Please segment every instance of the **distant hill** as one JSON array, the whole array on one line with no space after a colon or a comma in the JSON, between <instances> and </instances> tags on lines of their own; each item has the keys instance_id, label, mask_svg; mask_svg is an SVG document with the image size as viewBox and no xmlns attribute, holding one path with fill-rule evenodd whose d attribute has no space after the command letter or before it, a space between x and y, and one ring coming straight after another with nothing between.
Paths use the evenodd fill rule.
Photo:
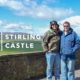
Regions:
<instances>
[{"instance_id":1,"label":"distant hill","mask_svg":"<svg viewBox=\"0 0 80 80\"><path fill-rule=\"evenodd\" d=\"M29 34L29 33L16 32L2 32L3 40L5 40L5 35L9 35L13 35L13 40L15 40L15 36L17 40L19 36L20 38L20 34L23 39L23 37L27 39L27 38L31 37L30 38L32 38L32 40L42 40L42 36L38 35ZM0 40L1 38L1 33L0 35ZM33 36L31 36L31 35L32 35ZM9 36L9 37L10 37L11 36Z\"/></svg>"},{"instance_id":2,"label":"distant hill","mask_svg":"<svg viewBox=\"0 0 80 80\"><path fill-rule=\"evenodd\" d=\"M0 48L1 50L0 55L8 54L17 53L22 53L26 52L26 53L30 52L34 52L43 51L41 43L42 39L42 36L29 34L27 33L23 33L19 32L21 33L17 32L12 33L14 32L2 32L4 33L0 34Z\"/></svg>"}]
</instances>

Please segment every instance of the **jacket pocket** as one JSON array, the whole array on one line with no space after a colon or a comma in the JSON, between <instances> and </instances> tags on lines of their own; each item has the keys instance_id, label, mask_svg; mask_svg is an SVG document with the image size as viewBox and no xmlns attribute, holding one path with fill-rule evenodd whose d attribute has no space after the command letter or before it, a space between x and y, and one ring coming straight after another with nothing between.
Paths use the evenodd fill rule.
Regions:
<instances>
[{"instance_id":1,"label":"jacket pocket","mask_svg":"<svg viewBox=\"0 0 80 80\"><path fill-rule=\"evenodd\" d=\"M73 49L71 47L70 49L66 49L65 52L65 54L73 54Z\"/></svg>"}]
</instances>

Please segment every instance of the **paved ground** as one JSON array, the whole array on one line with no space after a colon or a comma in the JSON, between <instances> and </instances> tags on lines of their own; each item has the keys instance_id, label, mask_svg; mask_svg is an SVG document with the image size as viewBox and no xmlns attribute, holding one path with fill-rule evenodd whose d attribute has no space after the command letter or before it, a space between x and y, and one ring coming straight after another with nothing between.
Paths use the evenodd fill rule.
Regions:
<instances>
[{"instance_id":1,"label":"paved ground","mask_svg":"<svg viewBox=\"0 0 80 80\"><path fill-rule=\"evenodd\" d=\"M80 80L80 69L78 70L76 70L75 73L76 80ZM42 77L38 77L36 78L32 78L28 80L45 80L47 79L45 77L41 78ZM55 80L53 75L52 80ZM27 80L29 79L25 79Z\"/></svg>"},{"instance_id":2,"label":"paved ground","mask_svg":"<svg viewBox=\"0 0 80 80\"><path fill-rule=\"evenodd\" d=\"M76 80L80 80L80 70L76 70L75 72ZM46 80L46 78L42 78L44 79L39 79L42 80ZM53 78L52 80L54 80L54 75Z\"/></svg>"}]
</instances>

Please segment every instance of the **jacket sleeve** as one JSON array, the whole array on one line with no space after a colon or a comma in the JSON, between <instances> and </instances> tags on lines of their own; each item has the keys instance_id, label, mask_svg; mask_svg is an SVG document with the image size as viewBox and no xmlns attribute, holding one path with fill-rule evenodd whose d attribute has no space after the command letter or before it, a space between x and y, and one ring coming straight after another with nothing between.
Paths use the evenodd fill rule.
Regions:
<instances>
[{"instance_id":1,"label":"jacket sleeve","mask_svg":"<svg viewBox=\"0 0 80 80\"><path fill-rule=\"evenodd\" d=\"M48 50L48 39L49 35L48 37L48 32L46 32L43 37L42 44L43 49L46 53Z\"/></svg>"},{"instance_id":2,"label":"jacket sleeve","mask_svg":"<svg viewBox=\"0 0 80 80\"><path fill-rule=\"evenodd\" d=\"M75 37L74 42L73 52L76 52L79 48L80 50L80 41L76 33L74 33L74 39Z\"/></svg>"},{"instance_id":3,"label":"jacket sleeve","mask_svg":"<svg viewBox=\"0 0 80 80\"><path fill-rule=\"evenodd\" d=\"M63 34L62 30L61 32L60 30L60 53L62 56L62 46L61 37Z\"/></svg>"}]
</instances>

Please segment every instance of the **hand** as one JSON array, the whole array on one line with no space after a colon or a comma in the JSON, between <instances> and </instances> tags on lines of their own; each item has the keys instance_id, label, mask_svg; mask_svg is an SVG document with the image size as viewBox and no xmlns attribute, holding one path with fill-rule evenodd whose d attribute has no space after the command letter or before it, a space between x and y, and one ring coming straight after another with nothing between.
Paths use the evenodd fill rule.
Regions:
<instances>
[{"instance_id":1,"label":"hand","mask_svg":"<svg viewBox=\"0 0 80 80\"><path fill-rule=\"evenodd\" d=\"M44 50L45 53L49 51L48 50Z\"/></svg>"},{"instance_id":2,"label":"hand","mask_svg":"<svg viewBox=\"0 0 80 80\"><path fill-rule=\"evenodd\" d=\"M50 52L51 52L51 50L47 51Z\"/></svg>"}]
</instances>

